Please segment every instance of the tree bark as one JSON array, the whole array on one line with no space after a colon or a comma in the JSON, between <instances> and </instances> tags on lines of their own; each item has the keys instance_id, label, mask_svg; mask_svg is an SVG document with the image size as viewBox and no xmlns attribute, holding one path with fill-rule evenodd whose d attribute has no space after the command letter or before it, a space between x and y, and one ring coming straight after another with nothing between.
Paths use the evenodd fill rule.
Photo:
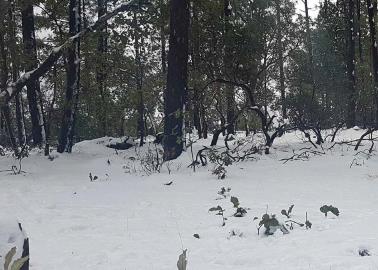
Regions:
<instances>
[{"instance_id":1,"label":"tree bark","mask_svg":"<svg viewBox=\"0 0 378 270\"><path fill-rule=\"evenodd\" d=\"M224 36L225 34L224 41L224 63L225 73L231 80L232 62L232 54L229 46L231 30L230 17L232 13L231 0L224 0ZM225 85L226 105L227 111L226 115L227 121L227 134L235 134L235 123L233 121L235 114L235 98L234 87L231 85Z\"/></svg>"},{"instance_id":2,"label":"tree bark","mask_svg":"<svg viewBox=\"0 0 378 270\"><path fill-rule=\"evenodd\" d=\"M107 23L105 23L105 27L99 32L98 42L97 45L97 49L99 60L97 65L96 74L97 86L100 94L101 100L101 104L99 109L100 113L100 116L102 136L106 136L108 133L108 100L107 95L108 97L106 86L106 79L107 75L106 68L106 57L108 44L107 35ZM98 6L98 19L107 13L107 0L97 0Z\"/></svg>"},{"instance_id":3,"label":"tree bark","mask_svg":"<svg viewBox=\"0 0 378 270\"><path fill-rule=\"evenodd\" d=\"M278 54L279 76L279 87L281 98L282 114L282 116L285 120L287 117L286 99L285 86L285 77L284 70L283 45L282 41L281 10L281 0L276 0L276 10L277 32L277 36Z\"/></svg>"},{"instance_id":4,"label":"tree bark","mask_svg":"<svg viewBox=\"0 0 378 270\"><path fill-rule=\"evenodd\" d=\"M375 21L376 23L377 5L377 0L367 0L368 13L369 29L371 42L372 64L372 70L374 81L374 97L376 105L376 115L375 124L377 128L378 126L378 53L377 49L376 30Z\"/></svg>"},{"instance_id":5,"label":"tree bark","mask_svg":"<svg viewBox=\"0 0 378 270\"><path fill-rule=\"evenodd\" d=\"M9 1L8 12L8 16L9 20L8 25L9 46L10 54L10 59L12 63L12 79L14 83L19 77L19 67L20 65L19 58L16 51L17 44L16 43L16 32L15 1ZM22 94L17 94L15 97L16 117L17 129L18 145L21 146L26 143L26 134L24 118L24 112L22 98Z\"/></svg>"},{"instance_id":6,"label":"tree bark","mask_svg":"<svg viewBox=\"0 0 378 270\"><path fill-rule=\"evenodd\" d=\"M59 144L57 150L60 153L66 152L70 153L72 151L76 113L80 83L80 39L76 39L71 47L68 48L67 53L67 65L66 86L66 90L64 108L64 113L60 131ZM80 30L81 25L80 0L70 0L69 7L69 33L71 37L75 36Z\"/></svg>"},{"instance_id":7,"label":"tree bark","mask_svg":"<svg viewBox=\"0 0 378 270\"><path fill-rule=\"evenodd\" d=\"M134 24L134 37L135 63L136 72L135 76L136 82L136 87L138 98L138 102L137 106L138 116L137 126L138 136L140 140L139 146L143 146L144 142L145 132L145 125L144 114L145 110L144 108L143 85L143 75L141 58L140 41L139 25L137 12L134 12L134 18L133 16Z\"/></svg>"},{"instance_id":8,"label":"tree bark","mask_svg":"<svg viewBox=\"0 0 378 270\"><path fill-rule=\"evenodd\" d=\"M355 14L354 0L348 0L348 9L346 17L347 47L347 54L346 58L347 62L348 86L348 94L347 92L348 98L347 111L346 124L347 128L351 128L351 127L355 126L356 116L356 90L355 67L355 25L354 12Z\"/></svg>"},{"instance_id":9,"label":"tree bark","mask_svg":"<svg viewBox=\"0 0 378 270\"><path fill-rule=\"evenodd\" d=\"M38 64L36 43L33 4L31 0L22 1L22 8L21 12L22 18L22 33L24 49L24 68L26 72L30 71L37 68ZM41 101L41 96L39 80L37 79L35 80L31 80L26 84L27 90L27 96L29 105L29 109L31 118L32 128L33 145L41 147L45 144L46 140L45 127L43 112L43 107Z\"/></svg>"},{"instance_id":10,"label":"tree bark","mask_svg":"<svg viewBox=\"0 0 378 270\"><path fill-rule=\"evenodd\" d=\"M189 0L170 0L170 34L169 43L168 66L167 85L164 97L165 98L164 111L165 115L164 120L164 140L163 144L164 148L164 160L171 160L176 158L183 152L184 134L183 129L184 109L187 93L187 81L188 73L187 69L188 57L188 39L189 17Z\"/></svg>"}]
</instances>

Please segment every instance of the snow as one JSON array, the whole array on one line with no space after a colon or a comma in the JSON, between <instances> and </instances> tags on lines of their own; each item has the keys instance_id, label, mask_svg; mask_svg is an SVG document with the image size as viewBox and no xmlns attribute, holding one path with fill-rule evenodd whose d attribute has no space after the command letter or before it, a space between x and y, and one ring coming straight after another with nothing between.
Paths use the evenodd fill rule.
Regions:
<instances>
[{"instance_id":1,"label":"snow","mask_svg":"<svg viewBox=\"0 0 378 270\"><path fill-rule=\"evenodd\" d=\"M1 233L18 219L30 237L31 269L40 270L104 269L121 270L127 269L152 270L176 269L177 260L183 249L187 249L188 269L198 270L303 269L327 270L332 269L377 269L378 235L377 231L378 179L377 158L374 154L369 158L364 154L358 154L348 145L335 146L324 155L310 157L309 161L292 161L284 164L280 159L292 156L293 152L310 145L299 132L287 133L275 142L269 155L257 155L256 159L233 164L227 167L227 178L219 181L211 172L213 165L198 167L195 173L188 166L191 161L190 148L177 160L163 166L161 172L148 175L141 167L137 159L150 151L155 151L155 146L148 143L141 149L134 147L124 151L115 151L104 146L111 142L117 142L123 139L102 138L79 143L74 146L72 154L58 154L54 152L50 161L41 152L35 151L22 161L25 174L15 175L4 172L0 172L0 253L9 240ZM288 208L291 204L295 204L292 219L304 223L306 211L313 225L311 229L296 227L286 236L280 232L268 237L257 233L255 217L261 218L268 208L268 214L276 214L281 223L285 220L279 211ZM249 208L246 217L237 218L232 216L235 211L229 197L236 196L242 207ZM340 216L324 216L318 209L326 203L340 208ZM343 130L336 140L341 141L359 137L365 130ZM225 226L221 227L221 217L207 210L218 205L222 206L228 219ZM18 163L8 155L0 158L1 169L5 170ZM198 140L194 146L194 153L204 145L210 145L210 140ZM223 186L232 188L226 198L216 194ZM372 256L361 257L358 252L366 248ZM126 166L135 166L134 173L127 173ZM89 173L99 177L96 181L90 182ZM198 234L200 239L195 238L192 234ZM324 149L333 144L326 143ZM218 146L224 146L221 139ZM163 185L171 181L172 185Z\"/></svg>"}]
</instances>

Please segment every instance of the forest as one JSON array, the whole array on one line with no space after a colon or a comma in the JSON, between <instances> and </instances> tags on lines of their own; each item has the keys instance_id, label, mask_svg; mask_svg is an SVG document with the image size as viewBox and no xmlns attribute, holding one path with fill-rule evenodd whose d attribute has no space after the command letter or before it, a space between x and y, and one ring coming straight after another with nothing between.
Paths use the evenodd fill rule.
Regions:
<instances>
[{"instance_id":1,"label":"forest","mask_svg":"<svg viewBox=\"0 0 378 270\"><path fill-rule=\"evenodd\" d=\"M0 203L4 210L0 210L0 270L50 269L177 269L377 269L374 257L378 256L378 235L372 228L360 230L378 219L372 215L378 202L372 191L377 189L378 91L377 0L0 0Z\"/></svg>"}]
</instances>

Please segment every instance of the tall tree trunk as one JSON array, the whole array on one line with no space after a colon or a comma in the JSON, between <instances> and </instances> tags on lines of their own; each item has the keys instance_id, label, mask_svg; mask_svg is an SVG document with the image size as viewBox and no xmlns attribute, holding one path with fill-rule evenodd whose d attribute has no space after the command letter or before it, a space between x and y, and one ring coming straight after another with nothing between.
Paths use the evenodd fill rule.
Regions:
<instances>
[{"instance_id":1,"label":"tall tree trunk","mask_svg":"<svg viewBox=\"0 0 378 270\"><path fill-rule=\"evenodd\" d=\"M160 8L160 34L161 52L161 60L162 70L163 76L166 76L167 69L166 56L166 43L165 30L164 11L164 4L165 6L164 0L159 0Z\"/></svg>"},{"instance_id":2,"label":"tall tree trunk","mask_svg":"<svg viewBox=\"0 0 378 270\"><path fill-rule=\"evenodd\" d=\"M25 60L24 65L25 71L30 71L37 68L38 64L36 43L33 4L33 0L23 0L22 3L22 8L21 12L22 18L22 33L24 48L24 58ZM45 128L43 108L41 101L41 96L39 80L38 79L29 81L26 86L27 88L27 96L29 105L29 109L31 118L32 128L33 145L41 147L45 144L46 140L45 135Z\"/></svg>"},{"instance_id":3,"label":"tall tree trunk","mask_svg":"<svg viewBox=\"0 0 378 270\"><path fill-rule=\"evenodd\" d=\"M8 12L8 19L9 17L8 28L10 57L12 64L12 79L14 83L19 77L19 58L16 51L17 44L16 43L16 32L15 1L9 1ZM16 116L18 144L21 146L26 143L26 135L24 119L24 112L22 99L22 95L23 94L19 93L15 96Z\"/></svg>"},{"instance_id":4,"label":"tall tree trunk","mask_svg":"<svg viewBox=\"0 0 378 270\"><path fill-rule=\"evenodd\" d=\"M199 138L203 137L200 111L201 105L201 100L199 91L200 85L199 87L200 73L199 66L200 58L199 54L200 48L200 36L199 38L200 25L198 19L198 13L197 2L195 1L193 2L192 13L192 54L193 76L193 102L192 106L193 114L193 123L198 133Z\"/></svg>"},{"instance_id":5,"label":"tall tree trunk","mask_svg":"<svg viewBox=\"0 0 378 270\"><path fill-rule=\"evenodd\" d=\"M67 66L66 87L66 91L64 107L64 113L60 131L59 144L57 150L60 153L72 151L76 113L77 108L80 82L80 38L74 41L73 45L68 48L67 53ZM71 37L76 35L80 30L81 26L80 11L80 0L70 0L69 5L69 33Z\"/></svg>"},{"instance_id":6,"label":"tall tree trunk","mask_svg":"<svg viewBox=\"0 0 378 270\"><path fill-rule=\"evenodd\" d=\"M234 80L231 78L232 64L232 56L231 51L229 47L231 30L230 17L232 14L232 8L230 0L224 0L224 58L224 62L225 74L229 77L228 80ZM235 100L234 87L231 85L225 85L226 104L227 112L226 116L227 120L227 134L235 134L235 125L236 124L232 123L235 115Z\"/></svg>"},{"instance_id":7,"label":"tall tree trunk","mask_svg":"<svg viewBox=\"0 0 378 270\"><path fill-rule=\"evenodd\" d=\"M313 49L311 35L310 19L309 12L308 4L308 0L304 0L305 7L305 11L306 31L307 38L306 42L306 46L308 51L309 62L310 76L312 87L312 96L311 100L314 101L315 97L315 93L316 89L314 75L313 53Z\"/></svg>"},{"instance_id":8,"label":"tall tree trunk","mask_svg":"<svg viewBox=\"0 0 378 270\"><path fill-rule=\"evenodd\" d=\"M6 91L7 82L8 78L8 74L9 70L8 71L7 53L5 45L5 33L4 28L0 28L0 87L1 91ZM5 122L5 126L9 136L11 146L17 157L18 153L18 149L16 139L14 135L12 122L11 121L11 114L9 104L1 104L1 115ZM0 12L0 23L3 25L5 17L5 9L1 9ZM0 8L5 8L5 6L1 5L0 4Z\"/></svg>"},{"instance_id":9,"label":"tall tree trunk","mask_svg":"<svg viewBox=\"0 0 378 270\"><path fill-rule=\"evenodd\" d=\"M286 97L285 88L285 82L284 65L283 50L284 50L282 41L281 10L281 0L276 0L276 10L277 32L278 53L279 77L279 87L281 98L282 114L282 116L285 120L287 117Z\"/></svg>"},{"instance_id":10,"label":"tall tree trunk","mask_svg":"<svg viewBox=\"0 0 378 270\"><path fill-rule=\"evenodd\" d=\"M106 87L106 79L107 75L106 68L106 57L108 44L107 35L107 22L106 25L99 33L97 48L98 55L99 59L98 64L96 71L96 75L97 85L101 98L101 105L99 106L101 126L102 132L101 131L102 136L108 135L108 95ZM107 13L107 0L97 0L98 6L98 18L99 18Z\"/></svg>"},{"instance_id":11,"label":"tall tree trunk","mask_svg":"<svg viewBox=\"0 0 378 270\"><path fill-rule=\"evenodd\" d=\"M137 12L134 12L134 18L133 16L134 24L134 35L135 39L134 41L135 59L136 75L135 73L136 82L136 86L138 98L138 103L137 107L138 115L138 120L137 124L138 136L140 139L140 146L143 146L144 142L145 133L144 106L143 88L142 87L143 79L142 64L141 60L140 39L138 16Z\"/></svg>"},{"instance_id":12,"label":"tall tree trunk","mask_svg":"<svg viewBox=\"0 0 378 270\"><path fill-rule=\"evenodd\" d=\"M346 20L347 44L347 54L346 58L347 62L348 86L348 98L347 111L346 124L348 128L355 126L356 114L356 91L355 68L355 21L354 17L355 13L354 0L349 0L348 10L348 14L345 14Z\"/></svg>"},{"instance_id":13,"label":"tall tree trunk","mask_svg":"<svg viewBox=\"0 0 378 270\"><path fill-rule=\"evenodd\" d=\"M377 0L367 0L368 14L369 26L371 42L372 62L372 70L374 81L374 95L376 106L376 115L375 124L377 128L378 126L378 53L377 49L376 30L375 21L376 23L377 5Z\"/></svg>"},{"instance_id":14,"label":"tall tree trunk","mask_svg":"<svg viewBox=\"0 0 378 270\"><path fill-rule=\"evenodd\" d=\"M360 61L363 62L363 50L361 30L361 26L363 22L361 19L361 0L356 0L357 8L357 31L358 39L359 57Z\"/></svg>"},{"instance_id":15,"label":"tall tree trunk","mask_svg":"<svg viewBox=\"0 0 378 270\"><path fill-rule=\"evenodd\" d=\"M188 58L188 40L189 18L189 0L170 0L170 33L169 44L168 65L167 86L164 95L165 100L164 109L165 116L164 119L164 140L163 144L164 148L164 160L171 160L176 158L183 152L184 135L183 131L184 109L187 93L187 84L188 72L187 68Z\"/></svg>"}]
</instances>

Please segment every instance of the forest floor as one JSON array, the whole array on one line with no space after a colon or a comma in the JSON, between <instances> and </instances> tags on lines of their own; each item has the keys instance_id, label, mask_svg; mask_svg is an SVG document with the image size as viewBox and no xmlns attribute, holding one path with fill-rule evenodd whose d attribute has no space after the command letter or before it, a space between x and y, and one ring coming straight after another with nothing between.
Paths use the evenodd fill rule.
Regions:
<instances>
[{"instance_id":1,"label":"forest floor","mask_svg":"<svg viewBox=\"0 0 378 270\"><path fill-rule=\"evenodd\" d=\"M191 152L189 148L178 160L162 166L161 173L149 173L148 168L140 163L139 158L147 158L148 148L154 153L156 147L149 143L140 150L134 148L117 152L104 146L112 139L104 138L77 143L72 154L52 154L50 159L35 151L21 162L24 173L17 175L7 172L0 172L0 220L16 219L23 223L30 239L31 270L168 270L177 269L176 262L183 249L187 249L188 269L197 270L306 269L313 270L359 269L363 270L378 269L378 156L355 152L350 145L338 145L328 150L332 143L325 143L323 154L284 163L281 159L291 157L294 149L297 154L311 146L300 133L288 133L276 141L270 155L255 155L256 159L235 163L227 167L226 179L220 180L212 174L213 164L197 168L196 172L187 167L191 162ZM286 218L279 212L295 204L291 219L301 222L306 221L306 211L312 224L312 229L296 226L285 235L278 231L272 236L265 236L262 229L257 233L258 218L267 212L275 215L283 223ZM248 212L245 217L233 217L234 210L229 196L236 196ZM326 218L319 208L326 204L338 207L341 213L338 217L330 214ZM0 170L6 170L19 163L10 156L0 157ZM364 131L345 130L337 137L338 141L356 138ZM218 205L225 209L226 224L222 227L222 217L208 210ZM194 145L194 153L204 145L209 145L209 140L199 140ZM224 197L218 194L222 187L232 188ZM361 250L366 250L371 256L359 256ZM370 148L370 142L360 149ZM90 182L89 173L96 180ZM224 146L222 139L218 145Z\"/></svg>"}]
</instances>

